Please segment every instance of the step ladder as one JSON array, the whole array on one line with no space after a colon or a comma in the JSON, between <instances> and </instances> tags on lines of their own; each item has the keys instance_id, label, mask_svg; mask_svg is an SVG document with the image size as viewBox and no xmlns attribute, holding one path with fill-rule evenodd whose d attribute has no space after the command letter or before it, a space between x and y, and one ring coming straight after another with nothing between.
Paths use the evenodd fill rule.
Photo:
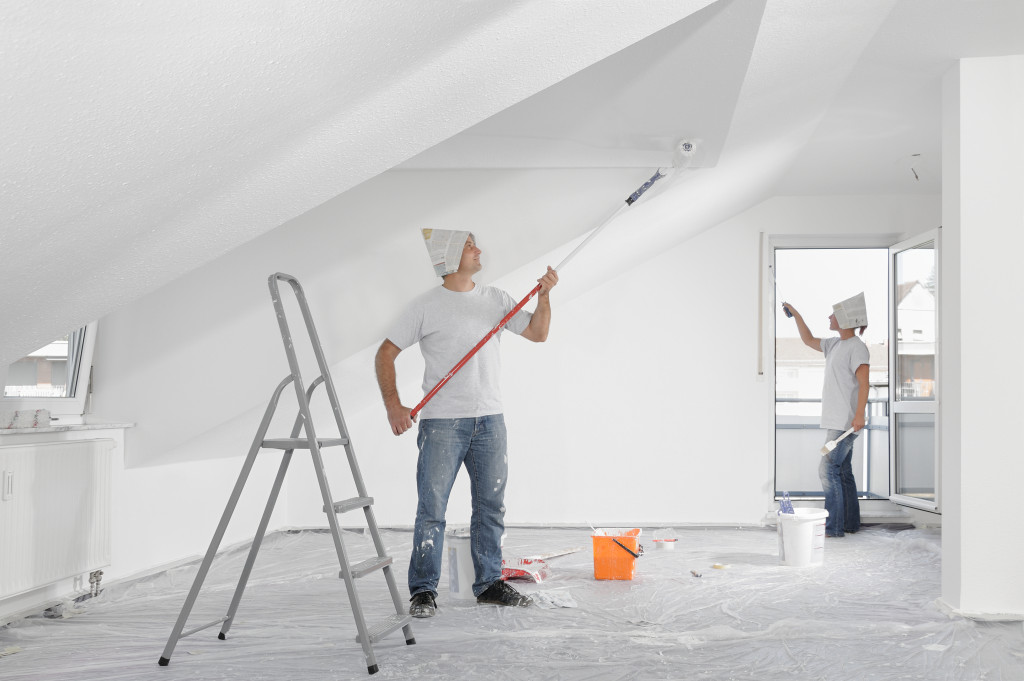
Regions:
<instances>
[{"instance_id":1,"label":"step ladder","mask_svg":"<svg viewBox=\"0 0 1024 681\"><path fill-rule=\"evenodd\" d=\"M367 494L324 355L301 285L293 276L277 272L269 277L269 286L291 372L277 387L272 396L215 533L159 661L160 666L167 666L179 639L219 624L221 628L218 638L224 641L231 626L270 519L293 453L296 449L309 450L317 477L340 566L340 578L344 580L358 633L356 640L361 644L370 675L379 671L372 645L401 628L408 646L415 643L409 615L397 588L392 568L392 558L387 555L372 511L373 499ZM226 615L206 624L183 631L258 454L264 449L283 450L284 454L265 509ZM321 375L304 388L278 284L281 280L291 285L304 320ZM367 624L356 587L356 580L382 570L394 604L395 613L372 625ZM377 556L355 564L350 564L338 521L338 514L362 509ZM330 492L321 454L321 448L344 446L357 492L357 497L335 502ZM268 439L266 435L282 393L289 384L294 384L299 411L288 438ZM337 426L339 437L321 437L316 434L310 411L310 401L315 389L324 383Z\"/></svg>"}]
</instances>

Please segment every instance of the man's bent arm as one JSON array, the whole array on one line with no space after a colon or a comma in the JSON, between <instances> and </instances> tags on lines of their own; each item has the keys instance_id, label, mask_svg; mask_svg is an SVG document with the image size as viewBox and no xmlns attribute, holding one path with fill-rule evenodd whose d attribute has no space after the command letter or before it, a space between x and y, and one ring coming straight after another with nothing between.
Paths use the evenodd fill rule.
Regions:
<instances>
[{"instance_id":1,"label":"man's bent arm","mask_svg":"<svg viewBox=\"0 0 1024 681\"><path fill-rule=\"evenodd\" d=\"M869 364L860 364L855 372L855 376L858 382L858 394L857 407L851 424L856 432L864 428L866 421L866 408L869 392Z\"/></svg>"},{"instance_id":2,"label":"man's bent arm","mask_svg":"<svg viewBox=\"0 0 1024 681\"><path fill-rule=\"evenodd\" d=\"M819 338L814 337L799 312L788 303L784 303L784 308L788 309L797 325L802 342L809 347L817 351L821 352L821 342Z\"/></svg>"},{"instance_id":3,"label":"man's bent arm","mask_svg":"<svg viewBox=\"0 0 1024 681\"><path fill-rule=\"evenodd\" d=\"M385 339L379 348L375 358L375 366L378 383L387 412L389 422L394 435L400 435L413 426L413 420L410 416L411 409L404 407L401 403L397 389L395 365L395 359L402 350L388 339Z\"/></svg>"},{"instance_id":4,"label":"man's bent arm","mask_svg":"<svg viewBox=\"0 0 1024 681\"><path fill-rule=\"evenodd\" d=\"M541 286L538 296L538 303L528 326L521 335L528 340L535 342L543 342L547 340L551 316L551 308L549 295L550 289L554 287L558 281L557 272L549 266L548 271L542 278L538 280Z\"/></svg>"}]
</instances>

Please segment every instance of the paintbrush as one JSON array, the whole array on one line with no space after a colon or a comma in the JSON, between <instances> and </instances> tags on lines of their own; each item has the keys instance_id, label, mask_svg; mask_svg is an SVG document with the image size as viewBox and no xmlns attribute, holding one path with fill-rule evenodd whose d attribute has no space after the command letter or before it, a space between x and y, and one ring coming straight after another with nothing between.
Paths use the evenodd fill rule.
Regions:
<instances>
[{"instance_id":1,"label":"paintbrush","mask_svg":"<svg viewBox=\"0 0 1024 681\"><path fill-rule=\"evenodd\" d=\"M837 443L852 433L854 429L851 427L836 439L828 441L821 449L821 454L826 455L835 449Z\"/></svg>"}]
</instances>

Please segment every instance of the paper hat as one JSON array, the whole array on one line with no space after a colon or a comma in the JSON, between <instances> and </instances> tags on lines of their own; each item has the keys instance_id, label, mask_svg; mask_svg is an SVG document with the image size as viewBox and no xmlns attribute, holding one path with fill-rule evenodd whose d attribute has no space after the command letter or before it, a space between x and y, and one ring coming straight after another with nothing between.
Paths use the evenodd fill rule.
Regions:
<instances>
[{"instance_id":1,"label":"paper hat","mask_svg":"<svg viewBox=\"0 0 1024 681\"><path fill-rule=\"evenodd\" d=\"M850 329L867 326L868 322L865 298L863 292L852 297L833 305L833 310L838 324L841 329Z\"/></svg>"},{"instance_id":2,"label":"paper hat","mask_svg":"<svg viewBox=\"0 0 1024 681\"><path fill-rule=\"evenodd\" d=\"M460 231L440 229L421 229L432 265L437 276L444 276L458 270L465 244L470 235L470 231Z\"/></svg>"}]
</instances>

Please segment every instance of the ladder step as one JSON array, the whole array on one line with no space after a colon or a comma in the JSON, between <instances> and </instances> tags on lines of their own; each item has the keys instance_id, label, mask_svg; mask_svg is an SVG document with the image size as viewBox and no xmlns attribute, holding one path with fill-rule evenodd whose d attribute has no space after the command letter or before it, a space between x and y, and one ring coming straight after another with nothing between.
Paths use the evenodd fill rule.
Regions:
<instances>
[{"instance_id":1,"label":"ladder step","mask_svg":"<svg viewBox=\"0 0 1024 681\"><path fill-rule=\"evenodd\" d=\"M371 644L378 642L391 633L411 623L412 617L407 614L396 614L388 617L380 622L373 625L368 632ZM357 634L356 641L361 643L361 637Z\"/></svg>"},{"instance_id":2,"label":"ladder step","mask_svg":"<svg viewBox=\"0 0 1024 681\"><path fill-rule=\"evenodd\" d=\"M205 624L194 628L179 634L179 639L192 635L198 632L227 621L228 617L225 616Z\"/></svg>"},{"instance_id":3,"label":"ladder step","mask_svg":"<svg viewBox=\"0 0 1024 681\"><path fill-rule=\"evenodd\" d=\"M372 506L374 501L372 497L356 497L336 502L333 505L333 512L337 514L343 513L362 508L366 508ZM325 512L329 512L325 507Z\"/></svg>"},{"instance_id":4,"label":"ladder step","mask_svg":"<svg viewBox=\"0 0 1024 681\"><path fill-rule=\"evenodd\" d=\"M310 449L308 438L280 438L278 439L265 439L262 444L263 448L288 450L297 449ZM343 445L348 445L348 438L317 438L317 443L319 448Z\"/></svg>"},{"instance_id":5,"label":"ladder step","mask_svg":"<svg viewBox=\"0 0 1024 681\"><path fill-rule=\"evenodd\" d=\"M391 556L376 556L350 566L350 571L353 578L359 578L377 570L385 568L393 562ZM344 578L344 574L340 572L339 577Z\"/></svg>"}]
</instances>

